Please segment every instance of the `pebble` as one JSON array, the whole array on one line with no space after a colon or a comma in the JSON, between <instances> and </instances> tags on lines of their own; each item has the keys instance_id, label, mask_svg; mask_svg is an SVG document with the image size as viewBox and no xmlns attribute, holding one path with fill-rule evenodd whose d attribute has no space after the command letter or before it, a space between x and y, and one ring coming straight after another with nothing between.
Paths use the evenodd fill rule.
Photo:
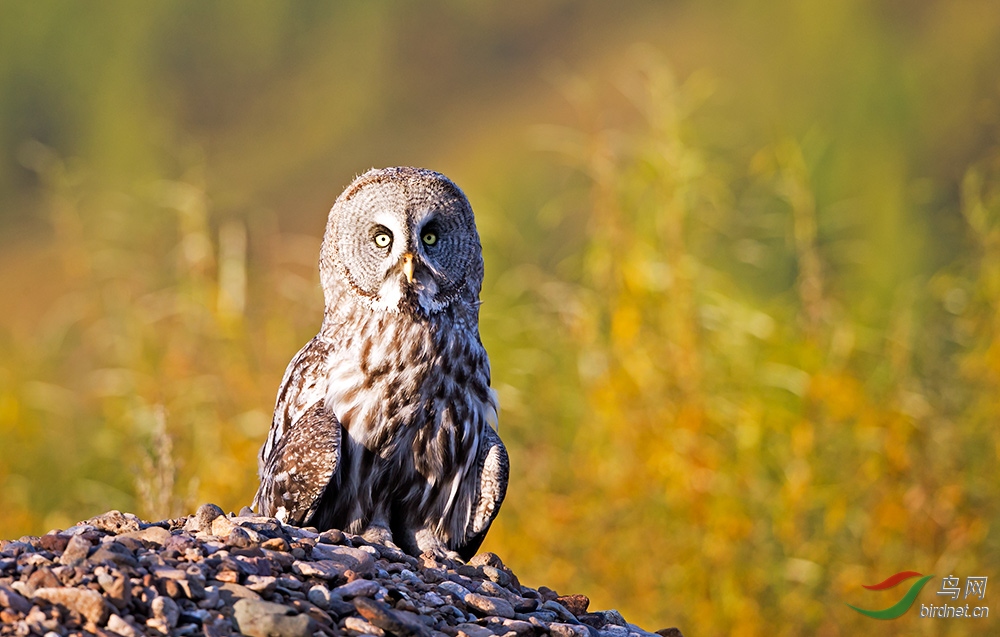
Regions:
<instances>
[{"instance_id":1,"label":"pebble","mask_svg":"<svg viewBox=\"0 0 1000 637\"><path fill-rule=\"evenodd\" d=\"M87 558L92 547L91 543L81 536L74 536L69 539L59 559L59 564L72 566L80 563Z\"/></svg>"},{"instance_id":2,"label":"pebble","mask_svg":"<svg viewBox=\"0 0 1000 637\"><path fill-rule=\"evenodd\" d=\"M358 579L330 590L331 595L347 600L357 597L374 597L380 588L379 584L371 580Z\"/></svg>"},{"instance_id":3,"label":"pebble","mask_svg":"<svg viewBox=\"0 0 1000 637\"><path fill-rule=\"evenodd\" d=\"M295 614L293 610L285 605L259 600L241 599L233 605L233 614L236 627L240 632L251 637L310 637L310 621L308 616Z\"/></svg>"},{"instance_id":4,"label":"pebble","mask_svg":"<svg viewBox=\"0 0 1000 637\"><path fill-rule=\"evenodd\" d=\"M223 637L232 635L422 637L648 637L649 633L628 623L617 610L591 611L585 595L560 595L547 587L524 588L514 573L493 552L476 555L467 564L426 555L415 557L339 530L299 528L243 510L238 516L227 516L217 505L205 504L189 517L148 523L129 513L111 511L61 531L0 542L0 635L9 625L26 634L78 634L83 630L109 636L165 635Z\"/></svg>"},{"instance_id":5,"label":"pebble","mask_svg":"<svg viewBox=\"0 0 1000 637\"><path fill-rule=\"evenodd\" d=\"M470 593L464 597L465 603L471 608L475 609L480 614L487 617L492 616L507 618L514 618L514 610L512 605L507 601L501 598L486 596L475 593Z\"/></svg>"},{"instance_id":6,"label":"pebble","mask_svg":"<svg viewBox=\"0 0 1000 637\"><path fill-rule=\"evenodd\" d=\"M549 625L549 630L552 637L590 637L590 634L585 625L579 624L573 624L554 622Z\"/></svg>"},{"instance_id":7,"label":"pebble","mask_svg":"<svg viewBox=\"0 0 1000 637\"><path fill-rule=\"evenodd\" d=\"M174 600L169 597L157 596L152 601L150 605L150 609L153 615L153 618L161 621L171 628L177 625L180 615L180 609Z\"/></svg>"},{"instance_id":8,"label":"pebble","mask_svg":"<svg viewBox=\"0 0 1000 637\"><path fill-rule=\"evenodd\" d=\"M77 612L95 625L101 623L106 616L107 612L102 594L87 588L72 588L60 587L58 588L41 588L35 591L33 598L37 600L42 600L54 604L58 604Z\"/></svg>"}]
</instances>

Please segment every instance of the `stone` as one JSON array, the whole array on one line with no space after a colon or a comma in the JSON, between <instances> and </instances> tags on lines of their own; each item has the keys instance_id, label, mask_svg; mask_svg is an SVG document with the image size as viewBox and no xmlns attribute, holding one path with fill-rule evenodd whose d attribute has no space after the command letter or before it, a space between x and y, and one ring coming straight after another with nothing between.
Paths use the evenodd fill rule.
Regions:
<instances>
[{"instance_id":1,"label":"stone","mask_svg":"<svg viewBox=\"0 0 1000 637\"><path fill-rule=\"evenodd\" d=\"M25 597L6 585L0 583L0 607L8 608L18 613L25 614L31 609L31 603Z\"/></svg>"},{"instance_id":2,"label":"stone","mask_svg":"<svg viewBox=\"0 0 1000 637\"><path fill-rule=\"evenodd\" d=\"M177 625L180 613L180 609L175 601L169 597L161 596L156 596L150 604L150 610L153 614L153 618L159 620L164 623L167 627L172 628Z\"/></svg>"},{"instance_id":3,"label":"stone","mask_svg":"<svg viewBox=\"0 0 1000 637\"><path fill-rule=\"evenodd\" d=\"M573 614L560 603L554 600L546 600L542 605L541 608L555 613L560 618L569 623L574 624L579 623L575 615Z\"/></svg>"},{"instance_id":4,"label":"stone","mask_svg":"<svg viewBox=\"0 0 1000 637\"><path fill-rule=\"evenodd\" d=\"M324 531L319 535L318 540L321 543L336 545L344 544L345 540L345 536L342 531L335 529Z\"/></svg>"},{"instance_id":5,"label":"stone","mask_svg":"<svg viewBox=\"0 0 1000 637\"><path fill-rule=\"evenodd\" d=\"M193 577L188 577L177 581L177 583L183 592L185 597L193 601L204 599L206 594L204 585L201 583L200 579Z\"/></svg>"},{"instance_id":6,"label":"stone","mask_svg":"<svg viewBox=\"0 0 1000 637\"><path fill-rule=\"evenodd\" d=\"M464 587L454 582L445 580L439 584L438 588L455 596L456 598L464 600L465 596L471 594L471 591Z\"/></svg>"},{"instance_id":7,"label":"stone","mask_svg":"<svg viewBox=\"0 0 1000 637\"><path fill-rule=\"evenodd\" d=\"M349 617L344 620L344 628L351 632L362 635L372 635L376 637L385 637L385 631L374 626L365 620L355 617Z\"/></svg>"},{"instance_id":8,"label":"stone","mask_svg":"<svg viewBox=\"0 0 1000 637\"><path fill-rule=\"evenodd\" d=\"M120 616L113 614L109 616L107 623L107 629L112 632L123 637L142 637L142 633Z\"/></svg>"},{"instance_id":9,"label":"stone","mask_svg":"<svg viewBox=\"0 0 1000 637\"><path fill-rule=\"evenodd\" d=\"M422 624L412 621L401 613L394 610L385 603L365 597L357 597L353 601L358 613L374 626L399 637L430 637L430 630Z\"/></svg>"},{"instance_id":10,"label":"stone","mask_svg":"<svg viewBox=\"0 0 1000 637\"><path fill-rule=\"evenodd\" d=\"M623 627L628 628L628 624L619 611L612 609L611 610L599 611L597 614L601 616L605 625L610 624Z\"/></svg>"},{"instance_id":11,"label":"stone","mask_svg":"<svg viewBox=\"0 0 1000 637\"><path fill-rule=\"evenodd\" d=\"M286 539L279 537L268 539L261 543L262 548L284 553L290 551L290 545Z\"/></svg>"},{"instance_id":12,"label":"stone","mask_svg":"<svg viewBox=\"0 0 1000 637\"><path fill-rule=\"evenodd\" d=\"M576 594L577 595L558 596L555 601L565 607L571 613L575 616L581 615L587 612L590 601L588 596Z\"/></svg>"},{"instance_id":13,"label":"stone","mask_svg":"<svg viewBox=\"0 0 1000 637\"><path fill-rule=\"evenodd\" d=\"M32 589L47 588L53 588L62 586L60 580L55 575L51 569L46 566L41 566L33 571L28 578L27 583Z\"/></svg>"},{"instance_id":14,"label":"stone","mask_svg":"<svg viewBox=\"0 0 1000 637\"><path fill-rule=\"evenodd\" d=\"M33 598L37 600L42 600L63 606L78 613L94 624L101 624L107 616L108 612L102 595L90 589L61 587L57 588L41 588L35 591Z\"/></svg>"},{"instance_id":15,"label":"stone","mask_svg":"<svg viewBox=\"0 0 1000 637\"><path fill-rule=\"evenodd\" d=\"M97 581L104 592L106 597L118 610L124 610L129 604L131 600L131 587L129 581L122 573L115 571L110 571L106 568L102 567L97 567L103 570L97 574Z\"/></svg>"},{"instance_id":16,"label":"stone","mask_svg":"<svg viewBox=\"0 0 1000 637\"><path fill-rule=\"evenodd\" d=\"M265 597L269 597L274 591L277 586L278 579L272 576L247 575L245 586L251 590Z\"/></svg>"},{"instance_id":17,"label":"stone","mask_svg":"<svg viewBox=\"0 0 1000 637\"><path fill-rule=\"evenodd\" d=\"M233 606L233 616L237 627L240 632L251 637L311 637L310 620L306 615L294 614L293 610L286 606L260 600L240 599Z\"/></svg>"},{"instance_id":18,"label":"stone","mask_svg":"<svg viewBox=\"0 0 1000 637\"><path fill-rule=\"evenodd\" d=\"M588 612L590 600L584 595L560 595L550 588L525 588L494 553L478 554L467 564L426 554L417 558L380 543L339 531L292 527L245 510L238 516L226 516L216 505L203 505L195 515L148 524L129 514L110 512L66 530L14 541L0 540L0 634L78 634L83 630L105 636L230 635L236 627L245 634L422 637L681 637L665 629L654 635L626 622L616 610Z\"/></svg>"},{"instance_id":19,"label":"stone","mask_svg":"<svg viewBox=\"0 0 1000 637\"><path fill-rule=\"evenodd\" d=\"M331 592L327 587L320 585L314 585L307 591L307 599L318 607L324 610L330 608L331 596Z\"/></svg>"},{"instance_id":20,"label":"stone","mask_svg":"<svg viewBox=\"0 0 1000 637\"><path fill-rule=\"evenodd\" d=\"M87 560L90 564L113 564L120 567L123 566L134 567L138 566L138 562L133 553L124 542L119 542L117 537L115 542L103 543L94 550Z\"/></svg>"},{"instance_id":21,"label":"stone","mask_svg":"<svg viewBox=\"0 0 1000 637\"><path fill-rule=\"evenodd\" d=\"M71 566L77 565L87 558L92 546L90 542L81 536L77 535L70 538L65 549L59 559L60 564Z\"/></svg>"},{"instance_id":22,"label":"stone","mask_svg":"<svg viewBox=\"0 0 1000 637\"><path fill-rule=\"evenodd\" d=\"M590 637L590 633L586 626L579 624L573 624L554 622L549 625L549 630L552 637Z\"/></svg>"},{"instance_id":23,"label":"stone","mask_svg":"<svg viewBox=\"0 0 1000 637\"><path fill-rule=\"evenodd\" d=\"M182 530L192 533L196 533L205 530L207 531L211 529L212 522L217 518L224 515L223 511L219 506L210 503L206 503L199 506L195 514L188 518Z\"/></svg>"},{"instance_id":24,"label":"stone","mask_svg":"<svg viewBox=\"0 0 1000 637\"><path fill-rule=\"evenodd\" d=\"M312 562L298 560L293 563L292 569L295 573L307 577L314 577L329 580L335 580L344 576L346 569L343 565L329 560L323 560Z\"/></svg>"},{"instance_id":25,"label":"stone","mask_svg":"<svg viewBox=\"0 0 1000 637\"><path fill-rule=\"evenodd\" d=\"M238 584L226 582L227 583L216 582L215 590L224 603L231 606L240 599L260 600L261 598L259 594L248 588Z\"/></svg>"},{"instance_id":26,"label":"stone","mask_svg":"<svg viewBox=\"0 0 1000 637\"><path fill-rule=\"evenodd\" d=\"M360 576L375 575L375 564L374 557L369 553L363 550L346 546L340 546L317 543L312 549L312 558L324 561L332 561L343 565L347 570L351 570Z\"/></svg>"},{"instance_id":27,"label":"stone","mask_svg":"<svg viewBox=\"0 0 1000 637\"><path fill-rule=\"evenodd\" d=\"M141 526L141 522L139 518L133 514L129 513L123 513L116 510L112 510L99 516L90 519L82 523L103 531L116 535L123 533L134 532L140 530Z\"/></svg>"},{"instance_id":28,"label":"stone","mask_svg":"<svg viewBox=\"0 0 1000 637\"><path fill-rule=\"evenodd\" d=\"M502 624L508 631L512 631L518 635L518 637L529 637L534 635L535 628L531 623L526 621L513 619L504 619Z\"/></svg>"},{"instance_id":29,"label":"stone","mask_svg":"<svg viewBox=\"0 0 1000 637\"><path fill-rule=\"evenodd\" d=\"M226 516L219 516L213 520L210 526L210 534L220 538L226 538L234 528L237 528L235 523L231 519Z\"/></svg>"},{"instance_id":30,"label":"stone","mask_svg":"<svg viewBox=\"0 0 1000 637\"><path fill-rule=\"evenodd\" d=\"M234 526L226 537L225 544L232 547L245 548L254 546L257 544L251 537L247 529L238 526Z\"/></svg>"},{"instance_id":31,"label":"stone","mask_svg":"<svg viewBox=\"0 0 1000 637\"><path fill-rule=\"evenodd\" d=\"M380 588L379 584L375 581L363 579L359 579L335 588L330 591L332 596L347 600L357 597L374 597Z\"/></svg>"},{"instance_id":32,"label":"stone","mask_svg":"<svg viewBox=\"0 0 1000 637\"><path fill-rule=\"evenodd\" d=\"M457 633L458 637L494 637L494 633L488 628L471 623L462 623L457 626Z\"/></svg>"},{"instance_id":33,"label":"stone","mask_svg":"<svg viewBox=\"0 0 1000 637\"><path fill-rule=\"evenodd\" d=\"M490 580L485 580L480 583L478 588L475 592L484 595L503 598L513 605L523 601L523 598L513 593L507 589Z\"/></svg>"},{"instance_id":34,"label":"stone","mask_svg":"<svg viewBox=\"0 0 1000 637\"><path fill-rule=\"evenodd\" d=\"M40 546L45 550L56 553L60 553L64 551L68 543L69 537L55 532L50 532L39 539Z\"/></svg>"},{"instance_id":35,"label":"stone","mask_svg":"<svg viewBox=\"0 0 1000 637\"><path fill-rule=\"evenodd\" d=\"M226 616L217 613L215 616L203 622L203 629L206 637L227 637L231 635L233 627L231 622Z\"/></svg>"},{"instance_id":36,"label":"stone","mask_svg":"<svg viewBox=\"0 0 1000 637\"><path fill-rule=\"evenodd\" d=\"M514 618L515 613L513 607L509 602L502 598L486 596L475 593L470 593L462 599L466 604L483 616L494 616L508 618Z\"/></svg>"},{"instance_id":37,"label":"stone","mask_svg":"<svg viewBox=\"0 0 1000 637\"><path fill-rule=\"evenodd\" d=\"M145 529L119 534L117 538L134 539L139 541L145 546L150 546L159 547L164 545L169 539L171 535L170 531L164 528L157 526L150 526Z\"/></svg>"}]
</instances>

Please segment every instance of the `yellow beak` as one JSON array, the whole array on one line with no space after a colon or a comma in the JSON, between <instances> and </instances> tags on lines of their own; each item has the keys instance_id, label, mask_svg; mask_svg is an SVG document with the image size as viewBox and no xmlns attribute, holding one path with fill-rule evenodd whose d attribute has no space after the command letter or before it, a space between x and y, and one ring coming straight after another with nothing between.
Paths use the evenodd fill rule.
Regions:
<instances>
[{"instance_id":1,"label":"yellow beak","mask_svg":"<svg viewBox=\"0 0 1000 637\"><path fill-rule=\"evenodd\" d=\"M413 260L413 254L409 253L405 253L403 256L403 271L409 284L413 282L414 265Z\"/></svg>"}]
</instances>

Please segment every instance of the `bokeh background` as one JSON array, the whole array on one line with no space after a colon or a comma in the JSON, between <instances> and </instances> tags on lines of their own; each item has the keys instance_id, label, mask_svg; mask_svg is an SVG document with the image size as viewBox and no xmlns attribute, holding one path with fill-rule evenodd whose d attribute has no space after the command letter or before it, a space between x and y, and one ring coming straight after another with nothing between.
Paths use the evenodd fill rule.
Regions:
<instances>
[{"instance_id":1,"label":"bokeh background","mask_svg":"<svg viewBox=\"0 0 1000 637\"><path fill-rule=\"evenodd\" d=\"M315 264L327 210L351 177L372 166L412 164L444 171L466 191L477 213L487 265L481 328L502 403L501 430L514 466L507 502L484 548L499 553L526 584L586 595L651 630L676 625L689 635L986 634L998 620L920 620L915 609L893 622L875 622L846 607L887 608L903 593L861 589L898 571L998 577L1000 509L1000 10L989 0L911 0L471 3L442 2L30 2L0 4L0 537L40 534L115 507L158 519L209 501L237 511L256 490L256 460L284 366L320 324L322 301ZM934 579L917 603L943 603Z\"/></svg>"}]
</instances>

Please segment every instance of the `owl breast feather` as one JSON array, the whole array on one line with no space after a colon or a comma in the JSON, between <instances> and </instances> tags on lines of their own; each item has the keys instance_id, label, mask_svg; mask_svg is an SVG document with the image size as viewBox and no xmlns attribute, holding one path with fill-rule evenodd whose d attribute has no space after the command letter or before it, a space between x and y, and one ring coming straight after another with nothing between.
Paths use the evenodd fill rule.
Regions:
<instances>
[{"instance_id":1,"label":"owl breast feather","mask_svg":"<svg viewBox=\"0 0 1000 637\"><path fill-rule=\"evenodd\" d=\"M355 339L332 346L327 361L328 384L325 400L346 431L339 481L339 499L352 502L354 513L348 515L347 529L364 527L370 511L380 499L392 498L396 506L417 512L427 519L441 519L443 536L461 537L467 525L471 502L475 495L475 465L483 430L496 422L497 405L494 392L489 388L489 362L477 333L453 322L447 313L420 322L390 312L372 315L355 327Z\"/></svg>"}]
</instances>

